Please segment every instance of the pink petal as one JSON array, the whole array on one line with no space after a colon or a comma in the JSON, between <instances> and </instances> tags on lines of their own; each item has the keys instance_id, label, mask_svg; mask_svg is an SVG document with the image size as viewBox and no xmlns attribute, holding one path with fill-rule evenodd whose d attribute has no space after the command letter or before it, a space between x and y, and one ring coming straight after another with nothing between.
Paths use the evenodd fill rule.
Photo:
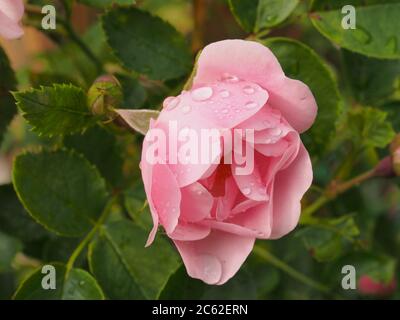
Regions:
<instances>
[{"instance_id":1,"label":"pink petal","mask_svg":"<svg viewBox=\"0 0 400 320\"><path fill-rule=\"evenodd\" d=\"M238 168L243 166L238 165L235 160L236 159L234 156L234 161L231 167L232 169L232 174L240 191L246 198L257 201L265 201L269 200L269 196L267 193L267 186L264 180L263 167L261 163L267 164L268 163L267 159L259 154L253 150L254 154L254 168L250 174L238 174Z\"/></svg>"},{"instance_id":2,"label":"pink petal","mask_svg":"<svg viewBox=\"0 0 400 320\"><path fill-rule=\"evenodd\" d=\"M185 221L190 222L197 222L202 220L210 216L213 205L214 200L212 196L209 192L204 186L197 182L181 189L182 199L180 207L181 209L181 214L180 218Z\"/></svg>"},{"instance_id":3,"label":"pink petal","mask_svg":"<svg viewBox=\"0 0 400 320\"><path fill-rule=\"evenodd\" d=\"M180 187L185 187L212 173L216 166L220 162L221 152L221 140L220 131L216 129L214 124L200 115L199 110L194 103L192 105L190 95L182 92L182 95L171 99L167 98L166 105L177 104L174 108L165 107L160 114L157 120L156 127L161 129L167 134L166 149L170 156L167 156L169 167L175 175ZM201 135L202 129L215 129L213 136L203 138L208 140L209 150L208 155L201 151L204 141L197 139L197 142L190 139L190 135L182 135L185 131L194 134L201 139ZM181 163L178 152L185 145L190 146L190 149L197 151L197 156L194 160L188 159L187 163ZM177 141L180 134L185 137L185 141ZM169 145L169 141L173 141L176 145Z\"/></svg>"},{"instance_id":4,"label":"pink petal","mask_svg":"<svg viewBox=\"0 0 400 320\"><path fill-rule=\"evenodd\" d=\"M0 13L2 12L3 13L13 21L18 23L21 19L24 13L24 5L22 0L1 0L0 3ZM2 20L1 18L0 21Z\"/></svg>"},{"instance_id":5,"label":"pink petal","mask_svg":"<svg viewBox=\"0 0 400 320\"><path fill-rule=\"evenodd\" d=\"M21 37L24 33L24 32L20 25L7 16L1 11L0 12L0 36L1 36L7 39L16 39Z\"/></svg>"},{"instance_id":6,"label":"pink petal","mask_svg":"<svg viewBox=\"0 0 400 320\"><path fill-rule=\"evenodd\" d=\"M188 273L192 277L203 281L208 284L215 284L219 285L223 284L236 274L238 270L252 250L255 240L253 237L245 237L220 231L213 230L208 237L198 241L174 241L181 255Z\"/></svg>"},{"instance_id":7,"label":"pink petal","mask_svg":"<svg viewBox=\"0 0 400 320\"><path fill-rule=\"evenodd\" d=\"M211 231L210 227L196 224L192 223L186 223L184 224L180 223L174 230L172 233L168 234L168 235L171 239L185 241L190 241L199 240L203 239L209 235Z\"/></svg>"},{"instance_id":8,"label":"pink petal","mask_svg":"<svg viewBox=\"0 0 400 320\"><path fill-rule=\"evenodd\" d=\"M281 67L278 61L272 52L264 46L256 42L243 40L224 40L210 44L203 49L198 59L197 72L193 82L195 86L199 84L209 83L220 80L228 75L256 83L268 90L269 85L278 85L284 81L285 77Z\"/></svg>"},{"instance_id":9,"label":"pink petal","mask_svg":"<svg viewBox=\"0 0 400 320\"><path fill-rule=\"evenodd\" d=\"M235 215L233 218L228 220L227 222L237 225L241 226L246 229L251 230L255 233L257 238L269 239L271 234L272 222L273 217L272 212L272 203L262 203L262 204L255 206L244 212L240 214Z\"/></svg>"},{"instance_id":10,"label":"pink petal","mask_svg":"<svg viewBox=\"0 0 400 320\"><path fill-rule=\"evenodd\" d=\"M270 92L270 96L269 105L281 111L283 116L291 125L296 130L301 133L309 129L315 120L318 108L314 97L309 87L300 81L286 78L284 83L280 89L272 90Z\"/></svg>"},{"instance_id":11,"label":"pink petal","mask_svg":"<svg viewBox=\"0 0 400 320\"><path fill-rule=\"evenodd\" d=\"M277 173L274 180L273 201L273 222L271 238L276 239L281 237L293 230L296 226L300 217L301 209L300 201L312 183L313 175L311 162L308 153L303 145L301 144L299 151L295 160L285 169Z\"/></svg>"},{"instance_id":12,"label":"pink petal","mask_svg":"<svg viewBox=\"0 0 400 320\"><path fill-rule=\"evenodd\" d=\"M198 64L197 73L194 79L194 86L212 82L220 80L228 74L232 77L246 80L257 84L267 90L270 95L269 104L273 107L279 109L294 129L300 132L307 130L315 120L317 110L317 106L314 98L308 87L300 81L290 79L285 76L278 61L271 51L266 47L256 42L241 40L226 40L213 43L204 48L198 60Z\"/></svg>"},{"instance_id":13,"label":"pink petal","mask_svg":"<svg viewBox=\"0 0 400 320\"><path fill-rule=\"evenodd\" d=\"M175 178L168 166L164 164L155 164L153 167L151 193L151 198L161 223L164 227L167 233L172 233L178 224L178 220L180 215L180 211L181 193L179 187Z\"/></svg>"},{"instance_id":14,"label":"pink petal","mask_svg":"<svg viewBox=\"0 0 400 320\"><path fill-rule=\"evenodd\" d=\"M153 166L148 163L145 158L145 155L148 148L149 143L144 140L142 150L142 156L140 166L144 188L146 193L153 222L153 227L150 233L146 243L146 247L150 245L153 242L157 232L159 222L157 210L154 207L153 201L151 195L152 182ZM152 120L150 123L150 127L154 127L154 123Z\"/></svg>"}]
</instances>

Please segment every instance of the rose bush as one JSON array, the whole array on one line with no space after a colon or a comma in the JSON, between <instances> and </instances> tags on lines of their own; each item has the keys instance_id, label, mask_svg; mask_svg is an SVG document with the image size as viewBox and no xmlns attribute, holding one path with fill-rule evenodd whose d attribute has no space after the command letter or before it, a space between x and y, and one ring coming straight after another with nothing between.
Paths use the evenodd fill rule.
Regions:
<instances>
[{"instance_id":1,"label":"rose bush","mask_svg":"<svg viewBox=\"0 0 400 320\"><path fill-rule=\"evenodd\" d=\"M317 106L311 91L304 83L286 77L277 59L268 48L255 42L240 40L227 40L207 45L200 55L191 90L182 92L179 96L167 98L158 119L153 122L144 142L141 163L142 176L154 223L148 242L150 245L160 222L179 250L189 275L210 284L223 284L235 274L252 250L255 239L277 239L289 233L297 225L301 209L300 200L311 184L313 175L311 161L299 135L311 126L316 117ZM255 129L253 140L244 135L239 143L251 146L247 150L254 153L254 169L250 172L241 174L236 171L239 166L234 145L231 149L224 148L222 140L217 140L218 151L212 162L202 163L173 163L171 154L157 163L151 163L147 153L152 142L151 133L154 129L162 130L168 138L172 135L168 124L176 120L178 132L189 127L200 136L200 129L215 128L219 130L228 129L231 135L234 129ZM234 153L232 164L223 163L229 153ZM185 142L169 140L169 144L175 143L181 145Z\"/></svg>"},{"instance_id":2,"label":"rose bush","mask_svg":"<svg viewBox=\"0 0 400 320\"><path fill-rule=\"evenodd\" d=\"M302 299L367 299L371 297L400 298L399 291L390 281L399 278L400 226L399 202L400 145L397 133L400 129L399 105L400 39L400 0L352 1L357 15L344 13L343 1L317 0L296 1L248 0L192 1L129 0L0 0L0 163L0 229L0 299L8 299ZM21 20L25 5L23 24L30 27L22 42L10 40L22 36ZM43 283L52 288L56 290L44 290Z\"/></svg>"},{"instance_id":3,"label":"rose bush","mask_svg":"<svg viewBox=\"0 0 400 320\"><path fill-rule=\"evenodd\" d=\"M9 39L13 39L20 38L24 32L20 24L20 22L24 13L24 5L23 0L0 0L0 36Z\"/></svg>"}]
</instances>

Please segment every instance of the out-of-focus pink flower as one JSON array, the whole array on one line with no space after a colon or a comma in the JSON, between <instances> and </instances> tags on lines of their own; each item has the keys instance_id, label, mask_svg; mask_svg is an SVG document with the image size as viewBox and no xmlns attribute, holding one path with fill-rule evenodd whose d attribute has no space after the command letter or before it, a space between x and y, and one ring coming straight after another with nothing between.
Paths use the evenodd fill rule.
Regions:
<instances>
[{"instance_id":1,"label":"out-of-focus pink flower","mask_svg":"<svg viewBox=\"0 0 400 320\"><path fill-rule=\"evenodd\" d=\"M251 251L256 239L277 239L289 233L297 225L301 210L300 200L311 184L313 176L311 161L299 135L311 126L316 117L317 106L311 91L304 83L286 77L277 59L268 48L256 42L240 40L227 40L211 44L204 48L198 60L197 69L191 89L164 101L164 107L157 120L152 122L143 144L141 171L154 225L147 244L151 244L160 223L175 244L181 255L189 275L210 284L222 285L236 273ZM216 130L222 134L210 144L218 151L208 161L184 163L171 161L177 150L192 143L178 139L171 131L171 122L176 125L177 132L189 131L199 137L203 129ZM148 153L153 147L154 130L164 133L167 138L162 162L155 163L148 160ZM254 166L250 172L240 173L238 169L243 167L238 154L239 146L253 155ZM252 139L242 136L229 147L224 144L226 138L237 136L237 130L251 130L254 135ZM232 156L232 163L226 160Z\"/></svg>"},{"instance_id":2,"label":"out-of-focus pink flower","mask_svg":"<svg viewBox=\"0 0 400 320\"><path fill-rule=\"evenodd\" d=\"M0 0L0 36L1 36L7 39L13 39L20 38L24 33L24 32L20 24L20 22L24 13L24 5L22 0Z\"/></svg>"},{"instance_id":3,"label":"out-of-focus pink flower","mask_svg":"<svg viewBox=\"0 0 400 320\"><path fill-rule=\"evenodd\" d=\"M386 296L387 296L393 293L396 289L396 279L392 279L389 283L383 283L375 280L370 277L371 276L366 275L362 275L359 279L358 284L358 290L361 294L365 295Z\"/></svg>"}]
</instances>

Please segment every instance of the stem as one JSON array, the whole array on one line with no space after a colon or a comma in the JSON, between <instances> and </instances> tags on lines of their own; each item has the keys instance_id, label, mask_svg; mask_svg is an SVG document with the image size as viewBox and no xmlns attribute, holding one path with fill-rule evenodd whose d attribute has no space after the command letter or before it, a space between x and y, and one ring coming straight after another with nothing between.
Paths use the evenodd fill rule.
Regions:
<instances>
[{"instance_id":1,"label":"stem","mask_svg":"<svg viewBox=\"0 0 400 320\"><path fill-rule=\"evenodd\" d=\"M305 223L311 216L315 212L325 205L327 203L336 198L336 197L354 187L359 185L365 181L376 176L376 168L366 172L347 181L342 183L338 183L334 181L329 185L324 193L314 202L309 206L302 210L301 223Z\"/></svg>"},{"instance_id":2,"label":"stem","mask_svg":"<svg viewBox=\"0 0 400 320\"><path fill-rule=\"evenodd\" d=\"M66 265L66 269L65 278L66 280L69 274L69 273L72 269L78 257L79 257L81 253L88 244L93 238L96 234L98 230L103 224L108 217L108 216L115 201L115 198L112 198L107 204L104 209L100 217L91 230L79 244L70 257Z\"/></svg>"},{"instance_id":3,"label":"stem","mask_svg":"<svg viewBox=\"0 0 400 320\"><path fill-rule=\"evenodd\" d=\"M77 34L70 23L66 21L62 20L59 19L59 21L64 27L70 40L74 42L82 51L95 66L98 73L102 73L103 69L102 63L101 62L95 55L91 50L81 39Z\"/></svg>"},{"instance_id":4,"label":"stem","mask_svg":"<svg viewBox=\"0 0 400 320\"><path fill-rule=\"evenodd\" d=\"M255 254L261 258L275 267L283 271L293 278L312 288L324 293L329 293L329 288L318 282L299 272L293 268L288 265L283 261L278 258L264 248L258 245L255 245L253 251Z\"/></svg>"},{"instance_id":5,"label":"stem","mask_svg":"<svg viewBox=\"0 0 400 320\"><path fill-rule=\"evenodd\" d=\"M70 9L66 3L65 5L65 9L67 17L67 21L57 16L57 21L63 26L67 34L68 38L76 44L95 66L98 73L102 73L103 67L101 62L91 50L80 38L73 28L69 20L71 14ZM35 15L42 15L40 8L36 6L27 4L25 7L25 11L30 14Z\"/></svg>"}]
</instances>

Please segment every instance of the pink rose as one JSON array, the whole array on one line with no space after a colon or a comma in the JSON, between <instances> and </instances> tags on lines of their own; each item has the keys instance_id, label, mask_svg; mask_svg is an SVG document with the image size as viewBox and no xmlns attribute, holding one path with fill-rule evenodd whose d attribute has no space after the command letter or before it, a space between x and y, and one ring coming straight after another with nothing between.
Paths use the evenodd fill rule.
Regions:
<instances>
[{"instance_id":1,"label":"pink rose","mask_svg":"<svg viewBox=\"0 0 400 320\"><path fill-rule=\"evenodd\" d=\"M375 280L370 277L371 276L366 275L362 275L359 280L358 283L358 289L361 294L365 295L386 296L390 295L395 292L396 288L396 281L397 280L393 279L388 283L383 283Z\"/></svg>"},{"instance_id":2,"label":"pink rose","mask_svg":"<svg viewBox=\"0 0 400 320\"><path fill-rule=\"evenodd\" d=\"M297 225L301 209L300 200L311 184L313 176L310 158L298 135L311 126L316 117L317 105L309 88L303 83L286 77L277 59L269 49L257 42L238 40L226 40L211 44L204 48L198 60L197 69L190 91L184 91L177 97L169 97L164 102L164 107L157 120L152 122L143 144L141 168L145 188L154 224L147 245L152 243L159 224L161 224L180 252L189 275L210 284L223 284L235 274L251 251L256 239L277 239L289 233ZM211 138L209 145L214 151L207 161L176 161L178 149L180 160L183 148L196 147L196 139L181 140L170 130L175 126L179 133L190 131L193 137L201 137L202 130L216 130L222 134L217 138ZM167 137L154 154L162 161L155 162L149 156L154 150L155 136L160 137L161 132ZM192 155L191 159L199 159L203 153L204 141L200 141L197 158ZM247 159L252 170L243 170ZM230 137L233 141L231 146L224 144Z\"/></svg>"},{"instance_id":3,"label":"pink rose","mask_svg":"<svg viewBox=\"0 0 400 320\"><path fill-rule=\"evenodd\" d=\"M20 24L20 22L24 13L24 5L22 0L0 0L0 36L9 39L13 39L20 38L24 32Z\"/></svg>"}]
</instances>

